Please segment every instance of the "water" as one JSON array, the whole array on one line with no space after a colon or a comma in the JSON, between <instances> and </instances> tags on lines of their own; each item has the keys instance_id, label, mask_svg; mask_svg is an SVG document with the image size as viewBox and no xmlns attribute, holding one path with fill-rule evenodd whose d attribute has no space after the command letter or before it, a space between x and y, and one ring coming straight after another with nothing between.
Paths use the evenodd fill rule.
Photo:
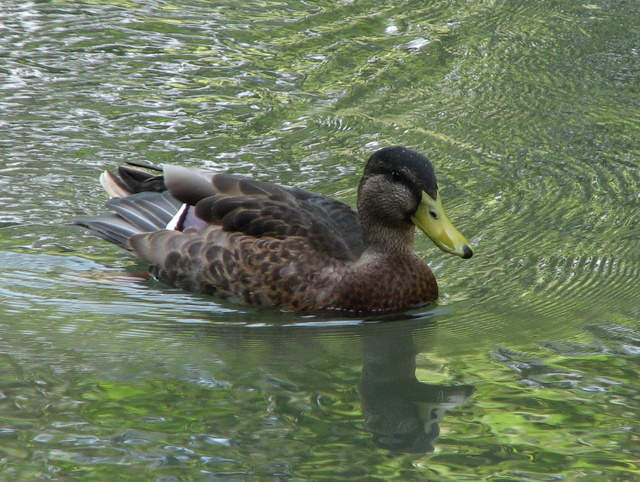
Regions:
<instances>
[{"instance_id":1,"label":"water","mask_svg":"<svg viewBox=\"0 0 640 482\"><path fill-rule=\"evenodd\" d=\"M637 421L640 414L640 257L639 66L640 8L637 3L523 2L223 2L183 1L9 2L0 7L0 473L2 480L129 480L298 479L497 480L633 480L640 477ZM99 172L128 160L206 167L304 187L352 203L364 160L375 148L400 143L429 155L436 166L448 214L476 246L477 256L465 261L437 252L422 235L415 242L438 276L443 296L438 304L403 320L321 320L261 312L171 289L136 275L145 268L119 250L64 226L75 217L103 212Z\"/></svg>"}]
</instances>

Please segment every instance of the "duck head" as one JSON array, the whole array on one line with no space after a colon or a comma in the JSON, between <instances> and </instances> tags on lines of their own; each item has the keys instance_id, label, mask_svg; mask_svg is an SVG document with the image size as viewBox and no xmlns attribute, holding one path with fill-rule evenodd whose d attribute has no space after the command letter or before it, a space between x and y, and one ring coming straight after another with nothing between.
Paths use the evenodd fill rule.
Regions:
<instances>
[{"instance_id":1,"label":"duck head","mask_svg":"<svg viewBox=\"0 0 640 482\"><path fill-rule=\"evenodd\" d=\"M368 231L378 230L382 226L396 230L411 229L416 225L443 251L467 259L473 255L473 249L467 240L450 221L444 209L439 191L434 167L426 157L412 150L399 146L392 146L376 151L368 161L358 191L358 207L363 223L363 229L367 237L367 223L374 227Z\"/></svg>"}]
</instances>

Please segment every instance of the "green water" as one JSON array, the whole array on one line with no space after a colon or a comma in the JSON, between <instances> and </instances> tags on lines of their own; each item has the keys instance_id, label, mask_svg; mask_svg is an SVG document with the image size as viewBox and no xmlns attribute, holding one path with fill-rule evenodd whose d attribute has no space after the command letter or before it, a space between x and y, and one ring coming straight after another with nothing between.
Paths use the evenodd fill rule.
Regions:
<instances>
[{"instance_id":1,"label":"green water","mask_svg":"<svg viewBox=\"0 0 640 482\"><path fill-rule=\"evenodd\" d=\"M138 1L100 0L79 2L7 0L0 11L0 480L334 480L640 480L640 251L640 52L640 5L636 2L466 2ZM329 194L352 204L364 160L378 147L398 143L426 153L435 163L448 214L476 247L477 257L464 261L439 252L424 236L416 238L417 249L430 263L441 285L441 302L407 319L373 323L341 319L323 320L260 312L168 288L135 275L145 267L110 245L63 226L74 217L105 212L98 174L127 160L163 162L235 172Z\"/></svg>"}]
</instances>

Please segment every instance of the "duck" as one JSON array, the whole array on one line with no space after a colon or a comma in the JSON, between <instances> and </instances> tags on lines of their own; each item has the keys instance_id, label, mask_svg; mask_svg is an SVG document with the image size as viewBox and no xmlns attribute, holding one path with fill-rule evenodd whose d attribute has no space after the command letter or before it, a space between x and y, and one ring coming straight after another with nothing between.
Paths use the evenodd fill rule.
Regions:
<instances>
[{"instance_id":1,"label":"duck","mask_svg":"<svg viewBox=\"0 0 640 482\"><path fill-rule=\"evenodd\" d=\"M473 247L445 214L433 164L423 155L404 146L391 146L376 150L367 161L357 191L357 210L335 199L298 188L270 183L238 175L172 165L159 166L134 163L119 167L116 173L104 171L99 182L111 198L105 204L112 213L76 219L72 224L129 252L149 265L149 274L169 286L217 297L257 308L302 314L347 313L362 315L401 312L421 307L438 300L438 286L432 270L414 250L415 227L424 232L444 252L466 259L473 257Z\"/></svg>"}]
</instances>

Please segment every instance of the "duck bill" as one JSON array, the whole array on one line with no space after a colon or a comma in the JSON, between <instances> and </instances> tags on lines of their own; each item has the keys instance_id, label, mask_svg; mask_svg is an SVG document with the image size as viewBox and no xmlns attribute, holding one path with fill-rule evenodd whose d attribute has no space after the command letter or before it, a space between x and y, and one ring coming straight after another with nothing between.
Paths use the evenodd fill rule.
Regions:
<instances>
[{"instance_id":1,"label":"duck bill","mask_svg":"<svg viewBox=\"0 0 640 482\"><path fill-rule=\"evenodd\" d=\"M442 250L448 253L459 256L466 259L473 255L473 251L470 244L464 236L456 229L447 216L442 205L441 197L438 192L437 200L433 200L426 192L423 192L421 202L416 212L412 217L413 222Z\"/></svg>"}]
</instances>

